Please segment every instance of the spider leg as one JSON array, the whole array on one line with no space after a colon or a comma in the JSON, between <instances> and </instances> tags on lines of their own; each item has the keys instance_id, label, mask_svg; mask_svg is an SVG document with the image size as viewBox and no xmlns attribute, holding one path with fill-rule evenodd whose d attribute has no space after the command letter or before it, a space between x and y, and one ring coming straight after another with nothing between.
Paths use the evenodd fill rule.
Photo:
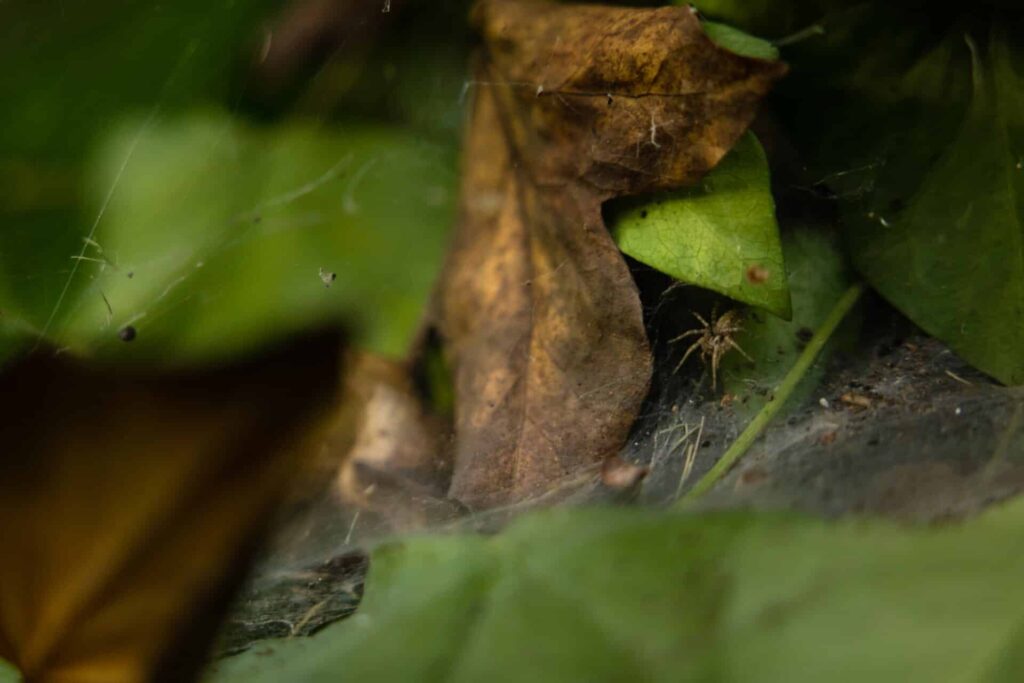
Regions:
<instances>
[{"instance_id":1,"label":"spider leg","mask_svg":"<svg viewBox=\"0 0 1024 683\"><path fill-rule=\"evenodd\" d=\"M690 311L702 324L706 328L710 328L711 326L700 314L695 311Z\"/></svg>"},{"instance_id":2,"label":"spider leg","mask_svg":"<svg viewBox=\"0 0 1024 683\"><path fill-rule=\"evenodd\" d=\"M734 340L728 339L727 341L730 347L735 349L745 358L749 361L753 363L754 361Z\"/></svg>"},{"instance_id":3,"label":"spider leg","mask_svg":"<svg viewBox=\"0 0 1024 683\"><path fill-rule=\"evenodd\" d=\"M673 374L679 371L693 351L701 345L701 340L698 340L691 345L687 350L680 361L674 369Z\"/></svg>"},{"instance_id":4,"label":"spider leg","mask_svg":"<svg viewBox=\"0 0 1024 683\"><path fill-rule=\"evenodd\" d=\"M669 343L674 343L684 338L697 334L701 334L705 331L701 329L694 329L683 333L669 340Z\"/></svg>"},{"instance_id":5,"label":"spider leg","mask_svg":"<svg viewBox=\"0 0 1024 683\"><path fill-rule=\"evenodd\" d=\"M717 387L717 370L722 353L721 347L716 346L712 352L712 359L711 363L712 375L712 391L715 391Z\"/></svg>"}]
</instances>

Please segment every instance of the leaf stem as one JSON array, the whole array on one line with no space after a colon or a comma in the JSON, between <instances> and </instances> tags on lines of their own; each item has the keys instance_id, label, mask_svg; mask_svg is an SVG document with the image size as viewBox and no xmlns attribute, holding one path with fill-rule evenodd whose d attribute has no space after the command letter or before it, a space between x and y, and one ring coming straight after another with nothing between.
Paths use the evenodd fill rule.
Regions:
<instances>
[{"instance_id":1,"label":"leaf stem","mask_svg":"<svg viewBox=\"0 0 1024 683\"><path fill-rule=\"evenodd\" d=\"M817 357L838 326L859 299L865 289L864 283L859 282L850 286L839 299L775 391L774 398L758 413L710 470L674 505L678 508L685 507L710 490L746 452L759 435L778 413Z\"/></svg>"},{"instance_id":2,"label":"leaf stem","mask_svg":"<svg viewBox=\"0 0 1024 683\"><path fill-rule=\"evenodd\" d=\"M792 34L774 41L773 44L777 47L782 47L798 43L813 37L826 34L825 28L820 24L813 24Z\"/></svg>"}]
</instances>

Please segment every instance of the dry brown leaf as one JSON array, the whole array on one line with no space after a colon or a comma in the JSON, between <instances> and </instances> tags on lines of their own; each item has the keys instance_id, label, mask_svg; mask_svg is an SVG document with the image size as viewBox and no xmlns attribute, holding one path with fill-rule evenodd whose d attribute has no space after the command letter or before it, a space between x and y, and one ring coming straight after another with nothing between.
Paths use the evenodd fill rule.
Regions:
<instances>
[{"instance_id":1,"label":"dry brown leaf","mask_svg":"<svg viewBox=\"0 0 1024 683\"><path fill-rule=\"evenodd\" d=\"M304 455L322 439L315 427L333 404L339 372L339 339L332 334L291 343L253 360L218 369L158 374L100 368L45 352L29 358L0 374L0 515L4 560L0 565L0 657L15 663L31 681L97 681L190 680L196 672L233 588L240 579L270 515Z\"/></svg>"},{"instance_id":2,"label":"dry brown leaf","mask_svg":"<svg viewBox=\"0 0 1024 683\"><path fill-rule=\"evenodd\" d=\"M689 8L631 9L507 0L492 0L478 4L473 18L485 38L475 74L474 102L464 148L461 217L440 289L436 322L453 369L456 399L456 460L450 495L475 508L518 502L547 492L554 483L619 451L647 390L652 365L638 295L626 263L603 223L600 204L608 198L695 183L725 155L752 120L759 101L786 69L783 64L741 57L716 46L706 37L695 14Z\"/></svg>"}]
</instances>

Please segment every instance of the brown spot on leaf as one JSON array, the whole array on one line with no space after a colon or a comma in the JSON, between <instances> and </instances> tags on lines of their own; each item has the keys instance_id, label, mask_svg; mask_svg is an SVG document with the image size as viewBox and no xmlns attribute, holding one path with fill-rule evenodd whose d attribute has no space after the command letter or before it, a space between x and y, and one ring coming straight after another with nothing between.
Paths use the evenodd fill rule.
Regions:
<instances>
[{"instance_id":1,"label":"brown spot on leaf","mask_svg":"<svg viewBox=\"0 0 1024 683\"><path fill-rule=\"evenodd\" d=\"M748 267L746 271L746 279L752 284L762 284L768 280L770 276L770 271L762 265L755 264Z\"/></svg>"},{"instance_id":2,"label":"brown spot on leaf","mask_svg":"<svg viewBox=\"0 0 1024 683\"><path fill-rule=\"evenodd\" d=\"M454 371L456 448L452 496L476 508L519 501L543 493L559 478L604 461L621 447L647 390L652 364L637 291L625 262L601 219L601 202L613 197L694 184L727 153L752 120L759 101L786 69L781 63L745 58L715 46L703 32L698 18L687 8L638 9L493 0L479 3L473 16L485 39L473 79L478 83L465 142L460 222L440 287L435 319Z\"/></svg>"}]
</instances>

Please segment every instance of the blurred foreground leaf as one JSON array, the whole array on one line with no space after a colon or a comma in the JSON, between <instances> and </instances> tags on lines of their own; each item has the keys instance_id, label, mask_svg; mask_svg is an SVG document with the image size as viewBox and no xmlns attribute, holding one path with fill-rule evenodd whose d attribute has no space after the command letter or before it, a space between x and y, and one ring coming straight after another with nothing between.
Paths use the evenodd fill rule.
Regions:
<instances>
[{"instance_id":1,"label":"blurred foreground leaf","mask_svg":"<svg viewBox=\"0 0 1024 683\"><path fill-rule=\"evenodd\" d=\"M792 314L782 250L771 191L768 164L763 150L753 134L747 132L729 154L703 178L699 186L663 193L654 197L631 200L613 217L611 229L617 244L626 254L679 280L712 290L786 318Z\"/></svg>"},{"instance_id":2,"label":"blurred foreground leaf","mask_svg":"<svg viewBox=\"0 0 1024 683\"><path fill-rule=\"evenodd\" d=\"M1024 502L1019 501L957 526L917 530L869 521L830 523L793 516L738 514L673 515L631 510L560 510L530 515L493 540L469 536L413 540L379 549L374 556L362 613L307 640L280 641L217 664L210 681L352 680L537 681L591 680L882 681L998 680L1024 675L1011 650L1024 624L1024 588L1017 579L1024 568Z\"/></svg>"},{"instance_id":3,"label":"blurred foreground leaf","mask_svg":"<svg viewBox=\"0 0 1024 683\"><path fill-rule=\"evenodd\" d=\"M292 477L308 456L320 449L319 427L335 399L342 348L338 334L305 337L229 365L169 373L109 368L54 354L49 347L8 366L0 377L0 517L5 555L0 567L0 656L18 666L27 681L95 681L190 680L204 656L221 617Z\"/></svg>"},{"instance_id":4,"label":"blurred foreground leaf","mask_svg":"<svg viewBox=\"0 0 1024 683\"><path fill-rule=\"evenodd\" d=\"M212 3L200 0L166 3L101 0L94 2L0 2L0 21L4 39L0 43L0 102L0 248L0 275L7 281L0 288L0 361L23 333L36 337L64 286L71 263L68 256L77 254L96 217L101 199L85 198L85 161L100 140L111 135L127 115L154 122L197 106L226 106L239 100L231 82L240 70L243 55L260 39L259 25L278 0L239 0ZM76 293L82 281L71 282L68 295Z\"/></svg>"},{"instance_id":5,"label":"blurred foreground leaf","mask_svg":"<svg viewBox=\"0 0 1024 683\"><path fill-rule=\"evenodd\" d=\"M222 114L206 113L161 122L127 121L102 144L91 167L89 195L98 215L94 236L61 259L66 271L54 279L54 288L74 277L81 286L22 315L49 340L78 354L104 357L191 360L238 352L303 327L344 318L354 321L356 342L383 353L402 354L420 315L439 264L451 211L454 176L447 149L422 143L392 128L360 126L333 131L307 124L266 131L249 128ZM119 336L128 325L137 331L136 339L126 345Z\"/></svg>"},{"instance_id":6,"label":"blurred foreground leaf","mask_svg":"<svg viewBox=\"0 0 1024 683\"><path fill-rule=\"evenodd\" d=\"M184 361L234 354L313 323L325 323L343 316L356 325L355 341L383 353L402 354L435 273L450 215L455 160L445 147L428 144L399 128L364 125L336 129L306 121L258 129L245 124L244 113L228 112L247 100L242 89L251 56L267 37L265 23L281 5L275 0L242 0L214 4L190 0L169 4L106 0L94 4L0 3L4 71L0 81L0 183L0 363L21 349L45 342L87 356ZM117 334L129 323L138 333L131 345L122 343ZM320 269L337 277L328 290L320 279ZM459 86L447 82L453 102Z\"/></svg>"}]
</instances>

